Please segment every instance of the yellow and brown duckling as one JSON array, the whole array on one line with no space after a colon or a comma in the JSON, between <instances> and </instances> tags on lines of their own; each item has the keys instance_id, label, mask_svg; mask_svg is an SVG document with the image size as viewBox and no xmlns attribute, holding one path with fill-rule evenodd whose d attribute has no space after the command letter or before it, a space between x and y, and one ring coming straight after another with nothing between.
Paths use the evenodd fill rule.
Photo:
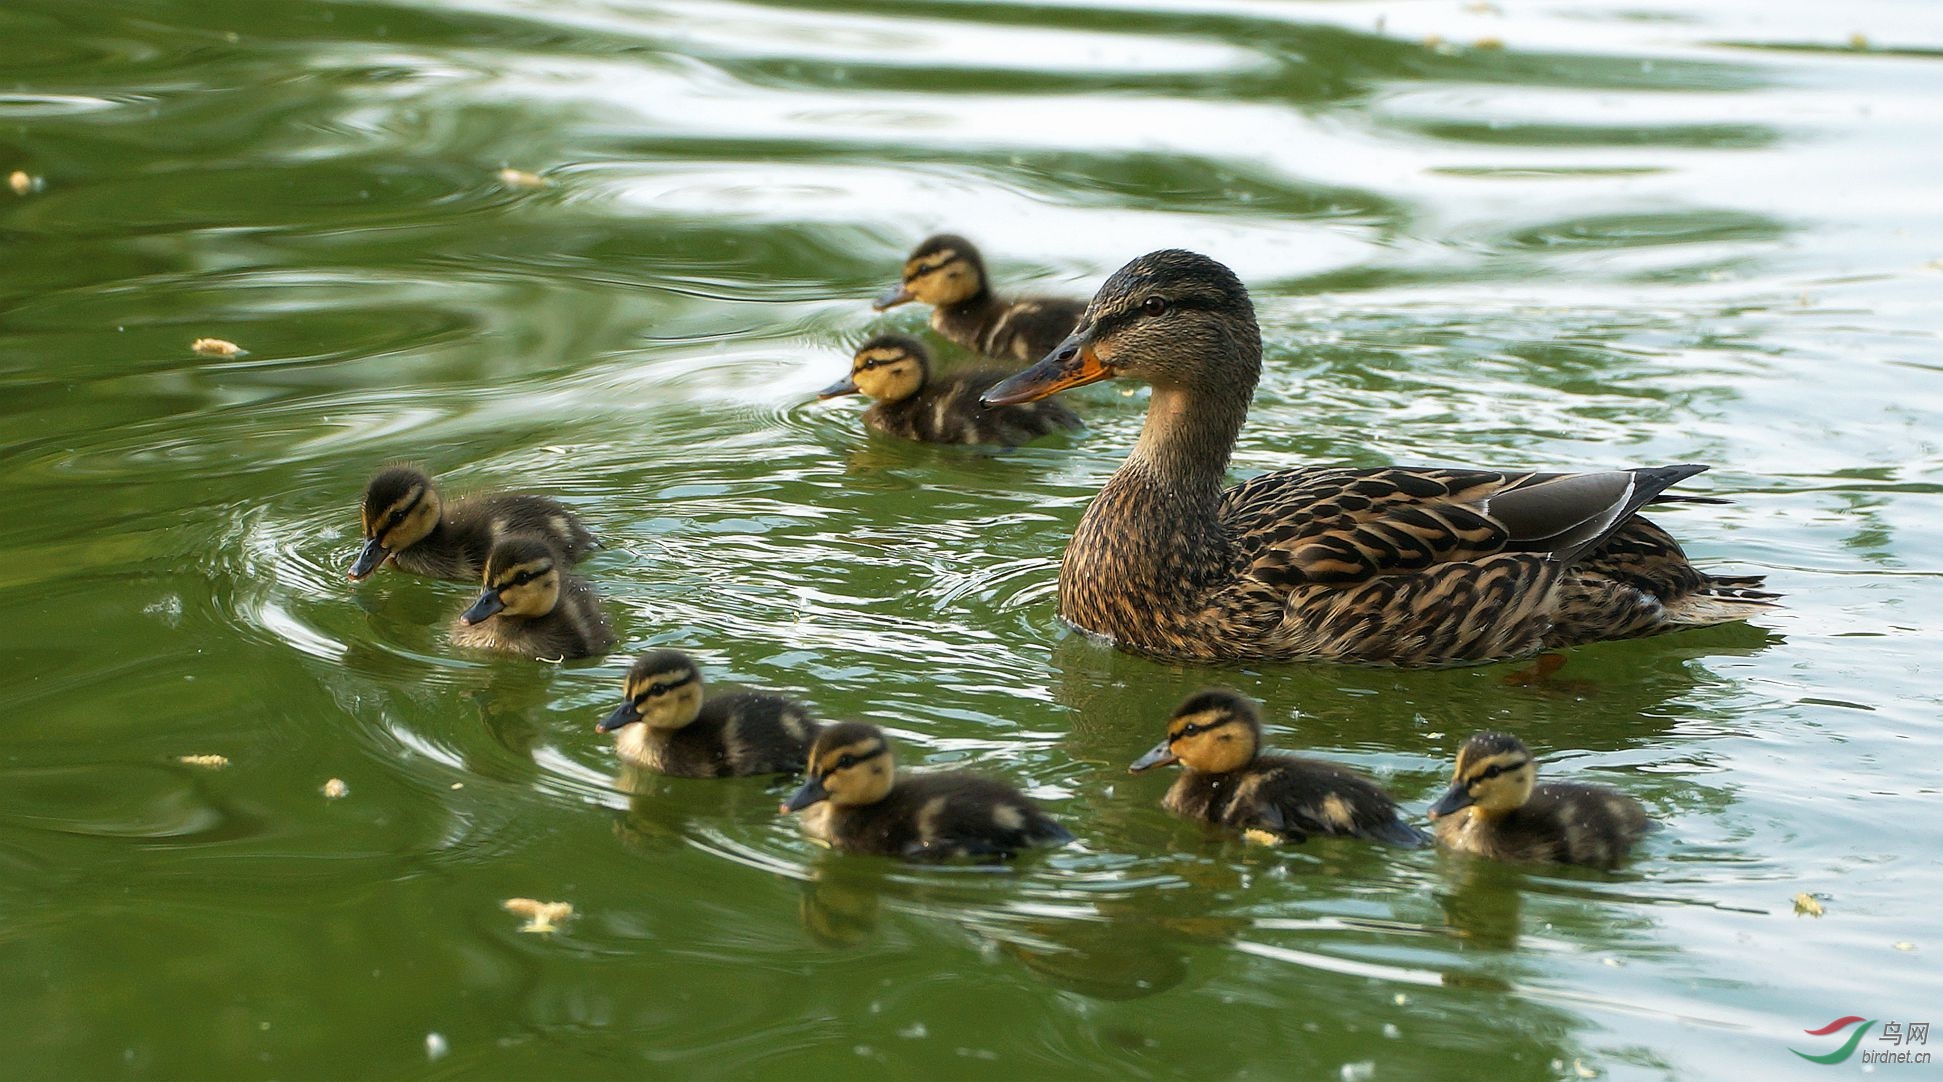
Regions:
<instances>
[{"instance_id":1,"label":"yellow and brown duckling","mask_svg":"<svg viewBox=\"0 0 1943 1082\"><path fill-rule=\"evenodd\" d=\"M627 673L623 687L626 700L597 725L597 731L614 733L616 753L629 765L666 775L703 778L797 772L801 770L818 728L802 704L786 696L760 692L737 692L704 699L703 677L693 658L675 649L657 649L640 655Z\"/></svg>"},{"instance_id":2,"label":"yellow and brown duckling","mask_svg":"<svg viewBox=\"0 0 1943 1082\"><path fill-rule=\"evenodd\" d=\"M1093 299L1074 334L1041 362L984 394L987 405L1014 405L1108 378L1139 380L1152 386L1146 422L1135 448L1081 518L1059 572L1059 614L1069 623L1138 653L1194 660L1320 660L1404 666L1477 663L1607 639L1621 639L1745 619L1771 604L1759 577L1716 577L1695 569L1673 538L1637 513L1670 486L1706 468L1680 465L1571 474L1465 468L1309 467L1266 474L1224 490L1226 469L1261 372L1262 344L1249 294L1228 267L1202 255L1170 249L1139 257L1113 275Z\"/></svg>"},{"instance_id":3,"label":"yellow and brown duckling","mask_svg":"<svg viewBox=\"0 0 1943 1082\"><path fill-rule=\"evenodd\" d=\"M848 852L899 857L910 860L1003 859L1031 846L1065 844L1073 836L1009 784L962 770L898 775L889 740L881 730L865 723L845 722L824 727L809 754L807 782L781 806L784 813L804 812L802 827L811 837Z\"/></svg>"},{"instance_id":4,"label":"yellow and brown duckling","mask_svg":"<svg viewBox=\"0 0 1943 1082\"><path fill-rule=\"evenodd\" d=\"M933 306L930 325L949 341L994 359L1017 362L1037 361L1072 332L1086 306L1084 301L1066 298L1023 298L1007 301L992 292L980 253L962 236L943 234L928 238L912 252L903 265L900 283L881 296L873 306L880 311L915 300Z\"/></svg>"},{"instance_id":5,"label":"yellow and brown duckling","mask_svg":"<svg viewBox=\"0 0 1943 1082\"><path fill-rule=\"evenodd\" d=\"M1379 785L1358 773L1334 763L1261 750L1261 721L1256 703L1233 691L1216 688L1198 692L1181 703L1167 722L1167 738L1129 766L1132 773L1178 763L1183 771L1162 799L1163 807L1177 815L1241 829L1263 831L1285 841L1301 842L1311 835L1343 835L1414 848L1429 845L1430 837L1399 818L1396 803Z\"/></svg>"},{"instance_id":6,"label":"yellow and brown duckling","mask_svg":"<svg viewBox=\"0 0 1943 1082\"><path fill-rule=\"evenodd\" d=\"M981 406L979 395L1011 374L1007 370L985 369L942 375L932 373L928 351L917 340L901 335L879 335L863 343L854 354L850 376L818 392L821 400L860 393L874 400L863 416L869 426L891 435L922 442L1017 445L1050 433L1080 428L1080 420L1062 404L1046 401L992 409Z\"/></svg>"},{"instance_id":7,"label":"yellow and brown duckling","mask_svg":"<svg viewBox=\"0 0 1943 1082\"><path fill-rule=\"evenodd\" d=\"M1498 731L1475 734L1459 749L1451 787L1430 810L1439 843L1451 849L1506 861L1570 863L1610 868L1623 860L1639 837L1655 827L1638 800L1603 786L1565 783L1536 784L1536 765L1530 753L1518 738Z\"/></svg>"},{"instance_id":8,"label":"yellow and brown duckling","mask_svg":"<svg viewBox=\"0 0 1943 1082\"><path fill-rule=\"evenodd\" d=\"M395 466L382 469L366 485L361 508L363 545L347 572L353 581L367 577L388 559L416 575L473 582L480 577L493 542L504 534L528 534L546 539L571 565L595 547L595 538L568 507L548 497L511 493L485 493L444 502L428 474L413 466Z\"/></svg>"},{"instance_id":9,"label":"yellow and brown duckling","mask_svg":"<svg viewBox=\"0 0 1943 1082\"><path fill-rule=\"evenodd\" d=\"M482 594L457 618L450 635L456 645L546 660L563 660L604 655L613 647L615 640L597 594L589 583L565 570L565 562L545 539L529 536L504 536L495 541L485 562Z\"/></svg>"}]
</instances>

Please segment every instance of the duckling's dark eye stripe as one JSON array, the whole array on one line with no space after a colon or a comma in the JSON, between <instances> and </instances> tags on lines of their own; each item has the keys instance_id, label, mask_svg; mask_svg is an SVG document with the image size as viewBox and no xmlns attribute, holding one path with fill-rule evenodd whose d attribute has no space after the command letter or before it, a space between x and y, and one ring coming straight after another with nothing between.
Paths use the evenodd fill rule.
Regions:
<instances>
[{"instance_id":1,"label":"duckling's dark eye stripe","mask_svg":"<svg viewBox=\"0 0 1943 1082\"><path fill-rule=\"evenodd\" d=\"M1237 719L1231 718L1224 718L1213 722L1189 724L1169 736L1168 740L1170 744L1180 739L1234 724Z\"/></svg>"},{"instance_id":2,"label":"duckling's dark eye stripe","mask_svg":"<svg viewBox=\"0 0 1943 1082\"><path fill-rule=\"evenodd\" d=\"M673 680L654 682L644 688L633 697L633 701L638 705L647 698L662 695L693 683L697 678L697 674L691 672Z\"/></svg>"},{"instance_id":3,"label":"duckling's dark eye stripe","mask_svg":"<svg viewBox=\"0 0 1943 1082\"><path fill-rule=\"evenodd\" d=\"M1493 779L1505 773L1521 768L1529 763L1529 759L1510 763L1496 763L1486 768L1470 779L1467 783L1467 787L1482 781Z\"/></svg>"},{"instance_id":4,"label":"duckling's dark eye stripe","mask_svg":"<svg viewBox=\"0 0 1943 1082\"><path fill-rule=\"evenodd\" d=\"M888 748L881 745L870 751L862 753L845 753L834 767L823 771L826 776L832 769L847 769L881 756L887 753ZM844 760L848 760L847 764Z\"/></svg>"}]
</instances>

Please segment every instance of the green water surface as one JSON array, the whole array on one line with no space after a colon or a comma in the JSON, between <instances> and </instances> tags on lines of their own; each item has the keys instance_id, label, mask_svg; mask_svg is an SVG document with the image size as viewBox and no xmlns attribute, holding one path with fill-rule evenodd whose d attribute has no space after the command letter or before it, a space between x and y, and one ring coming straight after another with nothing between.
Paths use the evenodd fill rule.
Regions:
<instances>
[{"instance_id":1,"label":"green water surface","mask_svg":"<svg viewBox=\"0 0 1943 1082\"><path fill-rule=\"evenodd\" d=\"M1642 0L766 3L719 0L9 0L0 10L0 174L24 174L0 191L0 1006L0 1079L1496 1079L1831 1077L1863 1069L1803 1062L1842 1040L1802 1034L1844 1014L1902 1023L1943 1020L1939 698L1943 485L1943 6L1918 0ZM1662 516L1708 567L1768 575L1789 607L1750 625L1581 649L1550 683L1508 685L1511 666L1408 674L1332 667L1186 668L1113 654L1053 618L1055 567L1072 524L1139 430L1145 393L1112 385L1072 394L1089 430L1007 454L913 446L865 433L853 402L805 405L871 329L922 327L922 312L867 310L913 242L941 227L972 234L1006 283L1079 295L1143 250L1188 246L1233 265L1254 291L1268 356L1235 476L1317 461L1568 468L1697 461L1716 467L1686 489L1735 499ZM1168 778L1125 775L1180 695L1218 681L1263 698L1278 742L1356 763L1421 811L1466 734L1489 725L1523 733L1553 776L1600 780L1637 795L1667 827L1618 873L1518 868L1338 841L1264 849L1172 821L1155 804ZM665 782L623 793L595 723L616 700L627 653L652 644L691 650L718 681L798 692L821 714L889 727L911 765L969 764L1018 782L1076 831L1078 844L1007 869L915 868L819 852L774 812L785 781ZM460 656L442 636L472 590L391 571L347 584L364 478L398 458L424 462L454 491L515 486L566 498L608 541L590 563L625 647L610 660L556 666ZM520 896L572 902L577 914L553 935L524 934L499 903ZM191 352L205 335L244 346L233 359Z\"/></svg>"}]
</instances>

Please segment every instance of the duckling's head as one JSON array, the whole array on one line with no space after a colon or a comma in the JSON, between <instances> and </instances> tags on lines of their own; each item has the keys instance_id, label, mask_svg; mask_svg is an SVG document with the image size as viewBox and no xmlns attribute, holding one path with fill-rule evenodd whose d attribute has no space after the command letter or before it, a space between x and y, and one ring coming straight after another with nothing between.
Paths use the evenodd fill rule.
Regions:
<instances>
[{"instance_id":1,"label":"duckling's head","mask_svg":"<svg viewBox=\"0 0 1943 1082\"><path fill-rule=\"evenodd\" d=\"M597 731L610 732L632 723L641 722L654 729L675 730L691 724L700 713L704 694L703 679L699 668L687 654L672 649L658 649L642 654L631 667L624 680L625 701L597 726Z\"/></svg>"},{"instance_id":2,"label":"duckling's head","mask_svg":"<svg viewBox=\"0 0 1943 1082\"><path fill-rule=\"evenodd\" d=\"M1195 773L1225 773L1242 768L1254 759L1260 744L1261 724L1258 708L1250 698L1225 688L1211 688L1190 696L1179 705L1168 720L1166 738L1129 767L1133 773L1178 762Z\"/></svg>"},{"instance_id":3,"label":"duckling's head","mask_svg":"<svg viewBox=\"0 0 1943 1082\"><path fill-rule=\"evenodd\" d=\"M933 306L952 306L975 298L986 290L985 272L981 257L975 247L963 237L949 234L931 236L914 249L903 265L900 284L883 294L872 306L880 311L914 300Z\"/></svg>"},{"instance_id":4,"label":"duckling's head","mask_svg":"<svg viewBox=\"0 0 1943 1082\"><path fill-rule=\"evenodd\" d=\"M883 800L893 788L895 765L888 737L879 729L869 724L848 722L824 727L809 753L806 782L781 806L784 813L797 812L826 800L838 806L868 805Z\"/></svg>"},{"instance_id":5,"label":"duckling's head","mask_svg":"<svg viewBox=\"0 0 1943 1082\"><path fill-rule=\"evenodd\" d=\"M489 553L483 576L484 590L473 604L460 617L462 624L477 624L497 614L534 619L550 613L558 602L561 586L559 560L551 546L537 537L515 536L498 539Z\"/></svg>"},{"instance_id":6,"label":"duckling's head","mask_svg":"<svg viewBox=\"0 0 1943 1082\"><path fill-rule=\"evenodd\" d=\"M817 397L824 399L856 393L861 393L872 399L890 402L900 401L918 392L929 378L929 358L927 349L915 339L901 335L887 334L873 337L858 348L853 358L850 376L822 390Z\"/></svg>"},{"instance_id":7,"label":"duckling's head","mask_svg":"<svg viewBox=\"0 0 1943 1082\"><path fill-rule=\"evenodd\" d=\"M362 533L366 541L347 572L353 581L367 577L389 556L422 540L437 526L441 515L441 502L435 487L426 473L414 466L393 466L381 470L367 483L361 506Z\"/></svg>"},{"instance_id":8,"label":"duckling's head","mask_svg":"<svg viewBox=\"0 0 1943 1082\"><path fill-rule=\"evenodd\" d=\"M1180 250L1162 250L1135 259L1110 277L1090 302L1075 332L1042 361L988 390L980 401L988 407L1034 401L1062 390L1112 378L1133 379L1161 387L1185 387L1230 393L1245 402L1260 377L1261 337L1248 292L1230 269L1209 257Z\"/></svg>"},{"instance_id":9,"label":"duckling's head","mask_svg":"<svg viewBox=\"0 0 1943 1082\"><path fill-rule=\"evenodd\" d=\"M1535 784L1535 762L1526 747L1516 737L1500 732L1482 732L1471 737L1458 751L1452 786L1439 801L1428 810L1432 820L1471 806L1488 815L1500 815L1521 807L1529 799Z\"/></svg>"}]
</instances>

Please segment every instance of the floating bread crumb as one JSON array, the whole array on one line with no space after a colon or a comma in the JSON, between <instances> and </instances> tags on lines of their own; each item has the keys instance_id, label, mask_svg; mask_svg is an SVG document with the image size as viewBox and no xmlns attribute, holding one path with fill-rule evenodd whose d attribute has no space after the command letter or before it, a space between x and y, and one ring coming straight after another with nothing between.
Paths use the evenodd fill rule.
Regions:
<instances>
[{"instance_id":1,"label":"floating bread crumb","mask_svg":"<svg viewBox=\"0 0 1943 1082\"><path fill-rule=\"evenodd\" d=\"M1243 837L1245 841L1266 845L1275 845L1280 843L1281 839L1273 833L1257 828L1250 828L1244 832Z\"/></svg>"},{"instance_id":2,"label":"floating bread crumb","mask_svg":"<svg viewBox=\"0 0 1943 1082\"><path fill-rule=\"evenodd\" d=\"M229 765L228 757L218 754L193 754L179 756L178 761L187 765L202 767L210 769L221 769Z\"/></svg>"},{"instance_id":3,"label":"floating bread crumb","mask_svg":"<svg viewBox=\"0 0 1943 1082\"><path fill-rule=\"evenodd\" d=\"M198 353L210 356L233 357L245 352L241 347L230 341L214 338L198 338L191 343L191 349Z\"/></svg>"},{"instance_id":4,"label":"floating bread crumb","mask_svg":"<svg viewBox=\"0 0 1943 1082\"><path fill-rule=\"evenodd\" d=\"M497 170L496 177L505 187L528 189L546 187L549 182L545 177L533 172L508 167Z\"/></svg>"},{"instance_id":5,"label":"floating bread crumb","mask_svg":"<svg viewBox=\"0 0 1943 1082\"><path fill-rule=\"evenodd\" d=\"M1795 895L1793 899L1794 908L1797 915L1804 915L1818 918L1824 915L1825 911L1820 901L1810 894L1803 892Z\"/></svg>"},{"instance_id":6,"label":"floating bread crumb","mask_svg":"<svg viewBox=\"0 0 1943 1082\"><path fill-rule=\"evenodd\" d=\"M16 170L9 174L7 184L15 194L21 196L28 195L39 187L39 179L24 171Z\"/></svg>"},{"instance_id":7,"label":"floating bread crumb","mask_svg":"<svg viewBox=\"0 0 1943 1082\"><path fill-rule=\"evenodd\" d=\"M575 910L569 902L544 902L529 898L510 898L502 902L502 908L511 913L528 918L526 923L520 926L519 932L546 934L556 931L559 924L572 916Z\"/></svg>"},{"instance_id":8,"label":"floating bread crumb","mask_svg":"<svg viewBox=\"0 0 1943 1082\"><path fill-rule=\"evenodd\" d=\"M321 790L322 794L328 799L340 799L348 795L348 785L341 779L333 777L325 782Z\"/></svg>"}]
</instances>

